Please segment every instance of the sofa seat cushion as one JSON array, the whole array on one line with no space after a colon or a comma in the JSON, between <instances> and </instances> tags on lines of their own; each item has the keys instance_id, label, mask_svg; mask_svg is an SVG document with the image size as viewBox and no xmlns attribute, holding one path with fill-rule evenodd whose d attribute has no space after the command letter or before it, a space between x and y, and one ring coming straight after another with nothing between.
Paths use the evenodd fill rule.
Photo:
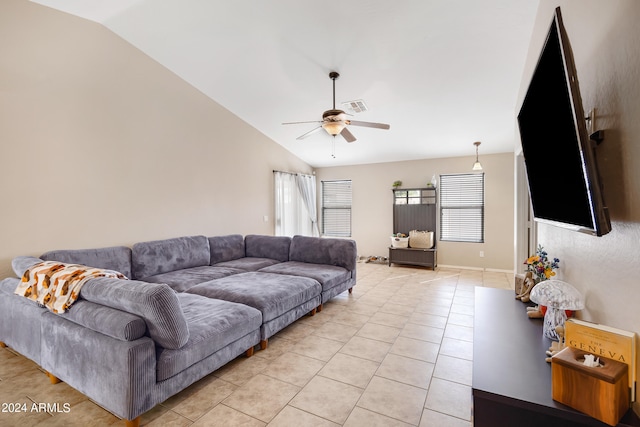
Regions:
<instances>
[{"instance_id":1,"label":"sofa seat cushion","mask_svg":"<svg viewBox=\"0 0 640 427\"><path fill-rule=\"evenodd\" d=\"M256 308L262 312L262 321L267 322L308 301L319 296L321 292L321 286L316 280L309 278L259 272L248 272L204 283L191 288L186 292L243 304Z\"/></svg>"},{"instance_id":2,"label":"sofa seat cushion","mask_svg":"<svg viewBox=\"0 0 640 427\"><path fill-rule=\"evenodd\" d=\"M191 268L178 270L159 274L142 279L143 281L155 283L167 283L171 288L177 292L183 292L196 285L201 283L231 275L245 272L245 270L235 268L208 266L201 266Z\"/></svg>"},{"instance_id":3,"label":"sofa seat cushion","mask_svg":"<svg viewBox=\"0 0 640 427\"><path fill-rule=\"evenodd\" d=\"M215 264L216 267L223 267L243 270L243 272L251 271L255 271L280 263L280 261L273 259L268 258L250 257L244 257L238 259L222 262Z\"/></svg>"},{"instance_id":4,"label":"sofa seat cushion","mask_svg":"<svg viewBox=\"0 0 640 427\"><path fill-rule=\"evenodd\" d=\"M171 377L181 372L185 369L211 355L233 342L251 333L259 330L262 323L261 313L256 309L245 305L184 293L177 295L189 329L189 339L185 345L179 349L170 349L158 348L157 359L157 381L161 381Z\"/></svg>"},{"instance_id":5,"label":"sofa seat cushion","mask_svg":"<svg viewBox=\"0 0 640 427\"><path fill-rule=\"evenodd\" d=\"M289 261L261 269L260 272L264 272L287 275L308 277L317 280L321 285L323 291L329 290L335 286L348 280L351 278L351 272L344 268L339 266L318 264L295 261Z\"/></svg>"},{"instance_id":6,"label":"sofa seat cushion","mask_svg":"<svg viewBox=\"0 0 640 427\"><path fill-rule=\"evenodd\" d=\"M187 236L162 240L150 241L137 243L132 246L132 273L134 278L141 279L163 273L210 264L210 255L209 240L204 236Z\"/></svg>"}]
</instances>

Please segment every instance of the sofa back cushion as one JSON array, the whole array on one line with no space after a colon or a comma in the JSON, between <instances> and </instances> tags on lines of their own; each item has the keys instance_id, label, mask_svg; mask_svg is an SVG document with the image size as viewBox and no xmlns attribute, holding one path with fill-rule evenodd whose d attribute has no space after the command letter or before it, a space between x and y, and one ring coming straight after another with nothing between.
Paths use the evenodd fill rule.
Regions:
<instances>
[{"instance_id":1,"label":"sofa back cushion","mask_svg":"<svg viewBox=\"0 0 640 427\"><path fill-rule=\"evenodd\" d=\"M319 264L325 264L343 267L351 271L356 270L357 256L357 250L355 241L347 239L324 238L301 236L294 236L291 241L290 254L290 260L295 261Z\"/></svg>"},{"instance_id":2,"label":"sofa back cushion","mask_svg":"<svg viewBox=\"0 0 640 427\"><path fill-rule=\"evenodd\" d=\"M204 236L186 236L175 238L136 243L132 248L132 272L134 278L139 279L159 274L177 270L201 266L209 265L210 259L209 240Z\"/></svg>"},{"instance_id":3,"label":"sofa back cushion","mask_svg":"<svg viewBox=\"0 0 640 427\"><path fill-rule=\"evenodd\" d=\"M209 237L210 255L210 265L213 265L222 262L230 261L245 257L245 248L244 237L239 234L230 235Z\"/></svg>"},{"instance_id":4,"label":"sofa back cushion","mask_svg":"<svg viewBox=\"0 0 640 427\"><path fill-rule=\"evenodd\" d=\"M91 267L113 270L121 273L131 279L132 271L131 249L125 246L110 247L93 249L63 250L55 250L46 252L39 257L45 261L56 261L64 263L77 264L85 265Z\"/></svg>"},{"instance_id":5,"label":"sofa back cushion","mask_svg":"<svg viewBox=\"0 0 640 427\"><path fill-rule=\"evenodd\" d=\"M175 293L168 285L136 281L100 277L88 280L80 291L80 297L85 300L127 312L142 317L146 324L149 335L159 346L169 349L177 349L185 345L189 338L189 332L186 320L178 299Z\"/></svg>"},{"instance_id":6,"label":"sofa back cushion","mask_svg":"<svg viewBox=\"0 0 640 427\"><path fill-rule=\"evenodd\" d=\"M247 257L264 258L274 259L283 262L288 261L291 242L291 238L287 236L248 235L245 238L245 253Z\"/></svg>"}]
</instances>

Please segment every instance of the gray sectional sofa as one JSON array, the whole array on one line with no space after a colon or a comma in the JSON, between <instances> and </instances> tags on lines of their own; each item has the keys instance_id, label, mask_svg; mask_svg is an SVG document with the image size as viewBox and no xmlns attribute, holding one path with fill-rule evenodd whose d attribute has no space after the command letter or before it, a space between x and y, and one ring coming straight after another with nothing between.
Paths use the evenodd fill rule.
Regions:
<instances>
[{"instance_id":1,"label":"gray sectional sofa","mask_svg":"<svg viewBox=\"0 0 640 427\"><path fill-rule=\"evenodd\" d=\"M316 313L327 300L355 286L356 280L356 246L353 240L316 238L303 236L287 237L252 235L230 235L217 237L191 236L137 243L130 248L125 246L95 249L50 251L39 257L17 257L13 262L14 272L19 277L30 267L44 260L78 264L118 271L132 280L99 277L91 279L82 287L79 298L65 314L55 314L26 298L13 294L20 279L8 278L0 281L0 345L10 347L41 366L53 381L62 380L126 421L127 425L138 425L141 414L242 354L252 355L255 347L266 348L270 337L304 315Z\"/></svg>"}]
</instances>

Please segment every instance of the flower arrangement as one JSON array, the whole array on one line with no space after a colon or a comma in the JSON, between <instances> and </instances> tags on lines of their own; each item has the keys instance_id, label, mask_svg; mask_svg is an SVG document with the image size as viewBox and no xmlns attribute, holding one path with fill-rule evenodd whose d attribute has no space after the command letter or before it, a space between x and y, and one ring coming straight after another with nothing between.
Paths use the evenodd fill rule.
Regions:
<instances>
[{"instance_id":1,"label":"flower arrangement","mask_svg":"<svg viewBox=\"0 0 640 427\"><path fill-rule=\"evenodd\" d=\"M536 254L530 257L523 263L527 265L527 271L532 272L533 276L540 281L546 280L556 275L557 274L553 271L559 267L560 260L557 258L553 258L553 262L548 259L548 254L540 244L536 250Z\"/></svg>"}]
</instances>

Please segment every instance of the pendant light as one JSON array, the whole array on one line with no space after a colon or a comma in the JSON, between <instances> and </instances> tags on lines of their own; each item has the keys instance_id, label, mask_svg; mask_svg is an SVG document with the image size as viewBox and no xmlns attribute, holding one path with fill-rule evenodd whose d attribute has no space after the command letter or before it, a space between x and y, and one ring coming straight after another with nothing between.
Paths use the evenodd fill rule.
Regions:
<instances>
[{"instance_id":1,"label":"pendant light","mask_svg":"<svg viewBox=\"0 0 640 427\"><path fill-rule=\"evenodd\" d=\"M482 142L477 141L473 143L475 145L476 149L476 160L472 168L473 171L479 171L483 170L482 166L478 159L478 148L481 143Z\"/></svg>"}]
</instances>

